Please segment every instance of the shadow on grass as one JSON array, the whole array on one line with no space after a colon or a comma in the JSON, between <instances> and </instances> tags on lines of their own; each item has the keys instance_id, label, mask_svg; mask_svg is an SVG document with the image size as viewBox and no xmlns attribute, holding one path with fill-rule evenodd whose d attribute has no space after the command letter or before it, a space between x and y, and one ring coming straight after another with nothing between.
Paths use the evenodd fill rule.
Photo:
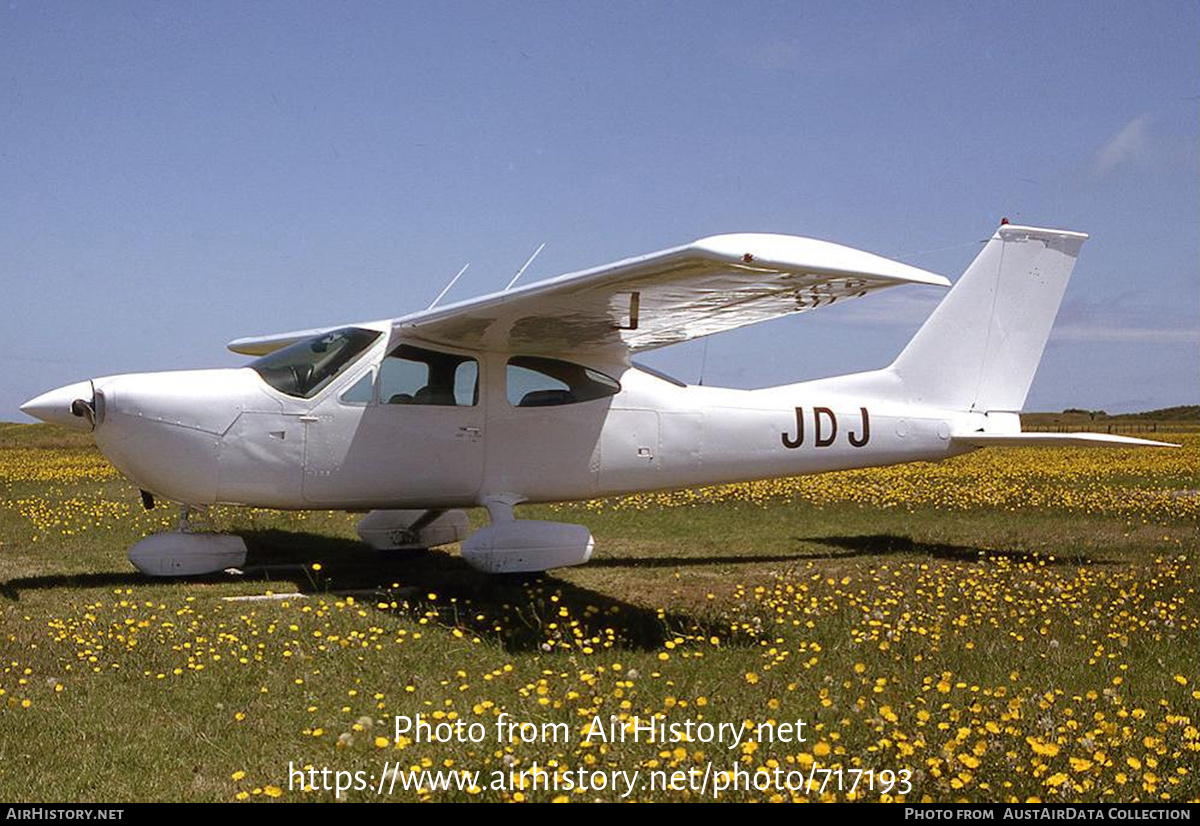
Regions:
<instances>
[{"instance_id":1,"label":"shadow on grass","mask_svg":"<svg viewBox=\"0 0 1200 826\"><path fill-rule=\"evenodd\" d=\"M16 578L0 583L0 597L19 602L21 591L78 588L115 587L147 583L155 580L133 572L127 573L115 572L111 573L44 575L39 576ZM200 581L228 581L228 576L220 575L217 577L193 578Z\"/></svg>"},{"instance_id":2,"label":"shadow on grass","mask_svg":"<svg viewBox=\"0 0 1200 826\"><path fill-rule=\"evenodd\" d=\"M773 554L719 555L689 556L657 556L653 557L633 556L609 557L594 559L586 564L588 568L625 568L638 569L681 568L685 567L783 563L818 558L814 556L794 553Z\"/></svg>"},{"instance_id":3,"label":"shadow on grass","mask_svg":"<svg viewBox=\"0 0 1200 826\"><path fill-rule=\"evenodd\" d=\"M643 557L639 556L602 558L588 562L588 568L677 568L697 566L720 566L750 564L769 564L868 557L908 556L929 557L950 561L976 563L989 559L1002 558L1015 563L1035 562L1050 565L1102 565L1111 563L1080 554L1047 556L1026 551L1011 551L950 544L921 542L905 536L881 534L871 535L815 537L792 537L798 545L815 545L829 547L829 552L806 552L802 550L788 553L764 554Z\"/></svg>"},{"instance_id":4,"label":"shadow on grass","mask_svg":"<svg viewBox=\"0 0 1200 826\"><path fill-rule=\"evenodd\" d=\"M299 593L354 597L360 602L391 613L416 617L501 642L508 651L523 651L614 647L622 649L651 650L676 637L729 638L728 624L642 607L559 579L552 574L509 576L486 575L469 567L461 558L437 551L379 553L360 542L308 533L265 530L241 532L249 552L242 577L220 574L165 580L134 572L26 577L0 583L0 596L19 601L21 591L179 583L214 584L263 581L291 583Z\"/></svg>"},{"instance_id":5,"label":"shadow on grass","mask_svg":"<svg viewBox=\"0 0 1200 826\"><path fill-rule=\"evenodd\" d=\"M1109 564L1103 560L1097 560L1084 554L1058 555L1051 556L1032 552L981 548L972 546L922 542L903 536L881 534L876 535L842 536L796 538L800 542L826 546L837 551L828 553L806 554L797 555L791 558L805 560L897 555L927 557L958 562L977 562L1000 558L1016 563L1043 563L1047 565L1086 565Z\"/></svg>"}]
</instances>

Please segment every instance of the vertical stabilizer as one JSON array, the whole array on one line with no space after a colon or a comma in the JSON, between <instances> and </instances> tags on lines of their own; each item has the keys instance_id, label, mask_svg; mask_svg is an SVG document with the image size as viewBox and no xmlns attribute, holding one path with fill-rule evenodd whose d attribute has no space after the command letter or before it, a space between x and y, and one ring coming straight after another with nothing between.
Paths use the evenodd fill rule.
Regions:
<instances>
[{"instance_id":1,"label":"vertical stabilizer","mask_svg":"<svg viewBox=\"0 0 1200 826\"><path fill-rule=\"evenodd\" d=\"M944 408L979 411L1019 411L1023 406L1081 246L1088 236L1082 233L1003 224L891 366L912 402Z\"/></svg>"}]
</instances>

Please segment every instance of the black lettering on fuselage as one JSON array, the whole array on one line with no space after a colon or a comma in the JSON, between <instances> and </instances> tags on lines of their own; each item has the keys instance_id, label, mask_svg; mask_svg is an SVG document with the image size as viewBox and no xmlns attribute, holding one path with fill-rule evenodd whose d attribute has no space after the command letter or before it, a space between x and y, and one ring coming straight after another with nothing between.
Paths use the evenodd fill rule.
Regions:
<instances>
[{"instance_id":1,"label":"black lettering on fuselage","mask_svg":"<svg viewBox=\"0 0 1200 826\"><path fill-rule=\"evenodd\" d=\"M869 414L867 408L861 406L860 410L862 421L862 434L860 438L852 431L848 431L848 440L850 445L854 447L863 447L870 441L870 427Z\"/></svg>"},{"instance_id":2,"label":"black lettering on fuselage","mask_svg":"<svg viewBox=\"0 0 1200 826\"><path fill-rule=\"evenodd\" d=\"M837 418L833 411L826 407L814 407L814 446L819 447L827 447L833 444L837 435ZM822 416L827 417L830 427L828 436L823 435Z\"/></svg>"},{"instance_id":3,"label":"black lettering on fuselage","mask_svg":"<svg viewBox=\"0 0 1200 826\"><path fill-rule=\"evenodd\" d=\"M804 441L804 428L803 407L795 407L797 434L794 438L789 436L786 431L781 434L783 446L789 449L794 449L800 447Z\"/></svg>"},{"instance_id":4,"label":"black lettering on fuselage","mask_svg":"<svg viewBox=\"0 0 1200 826\"><path fill-rule=\"evenodd\" d=\"M812 413L814 437L814 447L829 447L835 443L838 433L838 415L829 407L814 407ZM803 407L795 407L796 431L793 436L786 431L781 433L781 440L784 447L788 449L800 448L805 442L805 420ZM853 447L864 447L870 440L870 418L868 409L860 406L861 424L861 433L857 433L853 430L847 430L847 441Z\"/></svg>"}]
</instances>

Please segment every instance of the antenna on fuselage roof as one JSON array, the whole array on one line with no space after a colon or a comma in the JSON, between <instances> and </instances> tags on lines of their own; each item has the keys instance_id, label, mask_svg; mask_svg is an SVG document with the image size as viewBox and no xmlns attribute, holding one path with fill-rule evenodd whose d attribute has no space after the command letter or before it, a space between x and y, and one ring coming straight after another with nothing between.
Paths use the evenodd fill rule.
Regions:
<instances>
[{"instance_id":1,"label":"antenna on fuselage roof","mask_svg":"<svg viewBox=\"0 0 1200 826\"><path fill-rule=\"evenodd\" d=\"M531 255L517 272L504 289L505 292L511 289L517 281L545 247L547 243L543 242Z\"/></svg>"},{"instance_id":2,"label":"antenna on fuselage roof","mask_svg":"<svg viewBox=\"0 0 1200 826\"><path fill-rule=\"evenodd\" d=\"M427 311L433 309L454 285L470 266L470 263L466 263L460 270L450 281L427 308Z\"/></svg>"}]
</instances>

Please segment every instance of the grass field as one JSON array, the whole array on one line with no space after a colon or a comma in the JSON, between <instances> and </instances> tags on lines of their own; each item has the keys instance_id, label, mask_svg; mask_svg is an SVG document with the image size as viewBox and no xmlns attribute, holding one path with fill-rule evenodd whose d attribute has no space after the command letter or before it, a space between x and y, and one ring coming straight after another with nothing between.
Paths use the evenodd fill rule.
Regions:
<instances>
[{"instance_id":1,"label":"grass field","mask_svg":"<svg viewBox=\"0 0 1200 826\"><path fill-rule=\"evenodd\" d=\"M537 764L564 778L574 771L708 771L730 783L737 773L805 772L813 786L725 791L720 799L904 799L879 771L911 771L909 800L1131 801L1200 799L1200 604L1197 594L1200 434L1159 435L1185 444L1179 450L988 450L935 465L918 465L527 510L520 515L587 523L598 540L593 562L530 582L490 579L468 569L452 550L382 558L355 541L350 514L215 510L211 522L244 535L251 551L245 575L166 583L139 576L124 555L137 538L173 524L173 510L142 511L137 494L81 436L41 426L0 425L0 800L41 801L332 799L334 792L289 785L288 766L363 772L373 790L350 790L341 798L375 800L377 778L390 768L516 774ZM739 743L608 743L582 738L593 718L627 724L632 717L744 726ZM624 789L493 789L482 782L463 790L393 789L386 799L618 799ZM488 734L478 743L426 743L394 736L394 717L419 714L434 723L482 723ZM494 736L501 712L518 722L565 725L568 737L529 743ZM771 742L759 724L804 721L803 742ZM627 799L691 800L713 797L706 792L637 788ZM228 597L298 594L274 600L238 601ZM811 769L842 769L840 780Z\"/></svg>"}]
</instances>

